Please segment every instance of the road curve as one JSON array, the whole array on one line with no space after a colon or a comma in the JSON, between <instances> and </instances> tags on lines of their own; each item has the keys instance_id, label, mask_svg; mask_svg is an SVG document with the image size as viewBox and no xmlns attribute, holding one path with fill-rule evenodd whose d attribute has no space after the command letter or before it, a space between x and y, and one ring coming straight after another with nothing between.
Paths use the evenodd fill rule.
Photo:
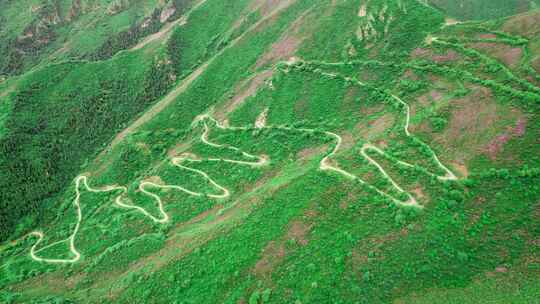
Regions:
<instances>
[{"instance_id":1,"label":"road curve","mask_svg":"<svg viewBox=\"0 0 540 304\"><path fill-rule=\"evenodd\" d=\"M156 194L151 192L146 188L171 189L180 191L192 196L206 197L214 199L227 199L230 195L230 191L212 179L207 172L190 167L189 163L212 162L225 162L254 167L261 167L269 164L269 158L264 155L253 155L233 146L215 143L209 140L210 128L209 123L222 130L278 129L289 131L316 133L332 138L335 143L330 152L321 159L319 169L323 171L331 171L341 175L348 179L357 181L401 206L422 207L411 194L403 189L385 170L379 163L367 154L369 150L381 155L387 155L384 151L370 143L364 144L360 150L360 154L382 174L398 192L406 195L408 199L404 201L368 183L358 176L341 168L332 162L332 158L340 151L343 140L341 136L333 132L327 131L320 132L314 129L298 128L283 126L274 126L258 125L247 127L237 127L225 126L208 114L201 114L195 118L191 126L195 128L202 125L203 131L200 137L201 142L212 147L229 150L241 153L246 160L239 160L219 158L210 158L202 159L190 154L184 154L171 159L172 165L199 175L208 181L217 191L209 194L193 191L179 185L162 185L147 181L143 181L139 185L140 192L152 198L157 203L160 215L156 217L142 207L124 202L129 190L124 186L107 186L100 188L93 188L88 185L88 177L83 175L75 179L76 195L73 203L77 211L77 222L75 228L68 238L37 249L44 239L44 232L36 231L29 234L38 238L30 250L30 255L32 259L39 262L54 263L74 263L80 260L81 256L75 245L76 237L79 231L83 216L80 205L80 185L83 184L87 191L97 193L102 192L121 191L113 203L122 208L135 210L156 223L164 224L170 221L170 217L165 211L161 198ZM63 242L69 242L70 251L74 257L65 259L56 259L39 256L39 252ZM456 175L440 162L435 152L427 145L423 143L429 150L439 167L445 172L444 177L427 171L428 175L435 177L442 181L457 180ZM410 106L396 95L389 94L395 101L404 107L405 113L404 131L407 137L413 137L409 130L410 116ZM321 72L321 74L331 78L341 77L346 81L355 83L360 86L365 86L365 84L353 78L341 76L333 73ZM406 167L413 167L414 165L400 160L396 163ZM298 64L298 60L293 63L284 63L291 65Z\"/></svg>"}]
</instances>

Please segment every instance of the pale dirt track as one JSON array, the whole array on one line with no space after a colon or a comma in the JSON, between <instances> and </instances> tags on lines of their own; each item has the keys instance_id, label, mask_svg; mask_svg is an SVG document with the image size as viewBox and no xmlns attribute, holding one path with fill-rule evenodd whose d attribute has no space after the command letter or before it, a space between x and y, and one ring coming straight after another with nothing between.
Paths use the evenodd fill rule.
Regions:
<instances>
[{"instance_id":1,"label":"pale dirt track","mask_svg":"<svg viewBox=\"0 0 540 304\"><path fill-rule=\"evenodd\" d=\"M188 89L191 85L202 73L206 71L207 67L219 57L227 50L231 48L244 38L247 34L251 33L260 27L264 23L273 18L283 10L287 8L287 5L280 5L275 7L271 13L266 15L250 27L243 33L229 43L227 45L194 71L186 78L182 80L179 85L175 88L161 100L155 104L147 111L143 115L137 119L128 127L119 133L111 142L108 148L104 152L112 149L128 135L136 130L145 123L152 119L170 105L179 96ZM193 8L197 9L200 5ZM189 22L188 18L185 22Z\"/></svg>"},{"instance_id":2,"label":"pale dirt track","mask_svg":"<svg viewBox=\"0 0 540 304\"><path fill-rule=\"evenodd\" d=\"M171 189L180 191L192 196L205 197L216 199L224 199L230 197L230 191L216 182L204 171L193 168L187 166L186 163L197 163L205 161L216 162L225 162L256 167L260 167L269 164L269 159L265 156L256 156L243 151L236 147L214 143L208 139L210 129L207 123L208 120L215 122L218 128L237 130L243 128L228 128L224 127L208 116L201 116L194 121L193 128L202 124L204 129L200 138L201 142L216 148L227 149L240 152L244 157L254 161L244 161L220 158L212 158L202 159L191 155L187 155L171 158L172 165L197 174L201 176L209 182L213 187L217 189L217 193L204 193L193 191L179 185L162 185L146 181L141 182L138 188L140 192L154 199L158 207L160 216L156 217L142 207L130 204L124 202L128 192L127 186L106 186L99 188L93 188L88 185L88 177L83 175L76 178L75 183L76 196L73 202L77 213L77 221L74 229L68 238L50 244L41 248L36 249L44 238L44 233L40 231L36 231L28 234L39 238L31 248L30 255L32 259L39 262L54 263L74 263L80 260L81 256L80 252L76 249L75 242L83 217L80 201L81 192L80 194L81 182L88 192L96 193L118 191L122 192L114 199L114 204L125 209L131 209L140 213L155 223L166 223L170 221L170 216L165 212L162 200L158 195L147 190L148 187L163 189ZM69 242L70 250L73 256L72 258L63 259L45 258L38 255L39 252L56 245L65 242Z\"/></svg>"},{"instance_id":3,"label":"pale dirt track","mask_svg":"<svg viewBox=\"0 0 540 304\"><path fill-rule=\"evenodd\" d=\"M73 201L77 215L77 220L74 230L66 239L38 248L45 238L44 232L36 231L29 234L38 238L30 250L30 255L33 260L46 263L61 264L75 263L80 260L81 254L77 249L75 244L83 218L80 199L82 186L91 193L121 192L114 200L114 204L122 208L136 211L156 223L168 223L170 219L159 196L149 191L148 188L177 190L192 196L206 197L214 199L226 199L231 195L229 190L215 181L206 172L187 166L191 163L214 161L219 162L225 162L249 166L254 168L268 165L270 161L265 155L258 156L250 154L235 147L211 142L208 138L210 130L208 121L212 122L217 128L228 130L244 130L252 127L226 127L208 115L201 115L194 120L193 127L202 124L204 131L199 139L204 143L217 148L230 149L241 153L246 160L240 160L213 158L202 159L189 155L175 157L170 160L173 166L198 174L208 181L216 191L212 193L203 193L190 190L179 185L162 185L147 181L139 183L139 192L152 198L157 204L159 211L159 216L155 216L142 207L126 203L124 198L129 194L126 186L107 186L99 188L93 188L88 185L88 177L84 175L78 176L75 180L76 197ZM212 57L193 72L165 97L153 106L144 114L114 138L109 148L116 146L124 137L155 117L168 106L205 72L208 66L226 50L235 45L248 34L270 18L274 17L282 8L276 8L274 12L267 15L234 40L226 47ZM361 155L370 163L376 167L398 192L404 193L408 196L408 201L403 201L371 185L359 177L333 164L331 159L340 151L343 139L336 133L326 131L322 134L335 139L335 144L330 153L323 157L319 166L320 170L334 172L351 180L355 180L373 189L378 193L388 198L398 205L417 207L422 208L412 195L399 186L390 176L379 163L369 156L366 152L370 150L382 155L387 153L371 144L365 144L361 150ZM64 259L47 258L39 255L43 251L56 245L68 242L72 257ZM189 20L186 16L176 22L168 25L164 31L148 38L134 48L141 48L147 44L160 39L175 26L184 24ZM441 163L435 153L430 150L440 168L447 173L443 176L439 176L433 173L426 173L442 180L454 180L458 178ZM410 110L408 104L393 94L392 98L404 106L406 114L404 130L407 136L412 136L409 132ZM255 127L259 129L278 129L301 132L317 132L312 129L299 129L281 126L268 126L258 123ZM413 165L402 161L397 161L400 165L413 168ZM362 82L356 80L356 85L365 86ZM193 10L206 1L202 0ZM335 74L327 73L327 76L335 77ZM287 62L284 64L293 64L297 62Z\"/></svg>"},{"instance_id":4,"label":"pale dirt track","mask_svg":"<svg viewBox=\"0 0 540 304\"><path fill-rule=\"evenodd\" d=\"M148 191L147 187L162 189L171 189L180 191L192 196L205 197L216 199L224 199L230 197L230 191L212 179L207 172L189 167L186 163L213 162L225 162L254 167L261 167L269 164L269 158L263 155L259 156L248 153L236 147L228 145L215 143L209 140L210 127L208 121L218 128L224 130L276 129L290 131L314 133L318 131L312 129L294 128L283 126L229 127L222 124L206 113L196 117L192 125L194 129L202 124L203 130L199 141L212 147L240 152L249 161L218 158L209 158L203 159L190 154L172 158L171 164L180 168L198 174L208 181L218 192L209 194L193 191L179 185L162 185L146 181L141 182L138 187L141 193L150 197L155 201L158 207L160 216L156 217L142 207L122 202L129 191L126 186L107 186L100 188L93 188L88 185L88 177L80 176L75 180L76 196L73 203L77 211L77 223L72 233L67 239L55 242L36 250L44 238L44 233L37 231L30 234L38 237L38 241L31 247L30 253L32 260L49 263L74 263L80 260L81 255L74 244L79 231L83 216L80 204L80 187L82 182L87 191L95 193L117 191L122 192L115 198L114 203L121 208L135 210L155 223L166 223L170 221L170 217L166 212L161 198L156 194ZM388 174L381 165L365 153L369 149L383 155L386 153L371 144L365 144L361 150L361 154L380 171L383 176L391 183L396 190L407 195L409 199L406 201L402 201L388 193L381 190L374 186L369 184L354 174L342 169L337 165L333 165L331 158L339 152L342 144L342 137L335 133L326 131L322 135L335 139L335 146L320 162L319 170L335 172L351 180L356 180L388 198L398 205L422 208L412 195L400 187ZM39 252L63 242L69 242L71 252L74 257L67 259L59 259L47 258L38 256ZM455 175L436 159L440 166L448 173L444 176L437 176L441 180L452 180L457 179ZM405 132L409 136L408 126L410 117L407 105L407 111L405 127ZM411 167L414 165L401 161L397 161L400 165ZM429 175L436 176L434 173L428 173ZM398 100L402 102L400 98L394 97Z\"/></svg>"},{"instance_id":5,"label":"pale dirt track","mask_svg":"<svg viewBox=\"0 0 540 304\"><path fill-rule=\"evenodd\" d=\"M255 168L267 165L270 161L268 157L253 155L231 146L214 143L209 140L210 127L209 122L217 128L225 130L248 130L254 127L231 127L223 125L208 114L202 114L193 121L193 128L202 124L204 130L199 140L205 144L218 148L230 149L241 153L246 160L240 160L213 158L202 159L192 155L186 154L182 156L171 158L172 165L197 174L205 178L216 191L212 193L202 193L193 191L178 185L161 185L146 181L139 183L140 192L152 198L158 204L160 216L156 217L142 207L124 203L123 199L127 194L127 188L119 186L108 186L101 188L91 188L88 184L86 176L80 176L75 180L76 196L73 203L77 211L77 222L71 235L67 238L37 249L44 239L44 234L40 232L33 232L29 234L39 238L31 248L30 253L32 260L48 263L73 263L80 260L81 255L76 248L75 241L80 228L83 217L80 205L80 188L82 183L87 191L95 193L102 192L120 191L122 193L115 198L114 203L122 208L135 210L156 223L165 223L170 221L170 217L166 212L159 196L147 190L148 188L167 189L177 190L193 196L207 197L214 199L227 199L231 194L229 190L212 179L207 172L189 167L189 163L214 161L225 162L249 166ZM350 180L354 180L370 188L399 205L423 208L410 193L402 188L386 171L381 164L367 154L371 151L384 157L388 154L371 143L364 144L360 150L361 156L377 169L390 183L397 192L405 194L408 199L404 201L368 183L358 176L339 167L332 158L340 152L343 139L337 134L329 131L319 132L312 129L291 128L284 126L268 126L258 120L254 128L261 129L277 129L301 132L317 133L335 139L335 144L331 151L321 159L319 166L320 170L334 172ZM113 142L112 146L128 133L152 118L167 106L193 82L203 72L214 57L188 77L183 83L164 99L117 137L117 141ZM39 252L68 241L72 258L64 259L47 258L39 256ZM443 181L458 180L457 176L444 165L433 150L426 145L439 168L446 173L441 175L426 171L424 173ZM396 95L391 94L392 99L402 106L405 118L403 129L406 136L413 137L409 130L410 118L410 106ZM359 86L366 86L362 82L352 78L345 77L344 79ZM399 160L392 160L401 166L411 168L415 165ZM333 78L340 77L336 74L323 72L321 74ZM293 65L303 60L295 60L284 64ZM339 65L344 63L326 63L330 65ZM434 36L433 41L438 42L438 38ZM265 117L267 113L261 113L261 117Z\"/></svg>"},{"instance_id":6,"label":"pale dirt track","mask_svg":"<svg viewBox=\"0 0 540 304\"><path fill-rule=\"evenodd\" d=\"M33 260L48 263L73 263L78 261L82 255L76 249L75 242L83 217L80 205L80 187L81 181L87 190L95 193L102 192L121 191L113 203L122 208L135 210L156 223L166 223L170 221L170 217L166 212L160 197L156 194L148 191L146 188L171 189L180 191L192 196L206 197L214 199L224 199L230 197L230 191L212 179L207 172L189 167L188 163L209 162L225 162L254 167L261 167L269 164L270 160L264 155L258 156L242 151L236 147L215 143L209 140L210 127L209 122L217 128L224 130L276 129L299 132L317 133L315 129L295 128L284 126L267 126L256 122L254 127L232 127L223 125L208 114L201 114L195 118L192 124L192 129L202 125L203 131L200 137L201 142L212 147L226 149L241 153L246 160L238 160L218 158L211 158L201 159L188 153L171 159L172 165L199 175L208 181L217 191L207 194L190 190L179 185L162 185L147 181L139 183L139 189L141 193L150 197L156 202L159 210L159 218L153 215L142 207L125 203L124 198L129 193L126 186L108 186L101 188L92 188L88 185L86 176L80 176L75 180L76 196L73 203L77 211L77 221L74 231L67 239L56 242L36 250L44 238L43 232L34 232L29 235L38 236L38 241L31 247L30 254ZM409 199L403 201L384 191L368 183L358 176L341 168L337 165L332 164L332 158L340 151L343 139L337 133L327 131L318 134L335 139L335 144L331 151L320 162L319 168L323 171L330 171L340 174L348 179L357 181L389 199L398 205L423 208L411 194L402 188L384 169L379 163L366 153L370 150L382 155L387 155L384 151L367 142L360 150L361 155L383 175L399 193L405 194ZM59 259L47 258L38 256L39 252L63 242L69 242L71 252L74 257L67 259ZM449 169L442 164L434 152L428 147L437 164L446 173L443 177L430 172L426 173L443 181L458 179ZM413 136L409 133L410 109L407 103L395 95L390 96L405 108L404 134L409 137ZM365 86L365 84L355 79L345 78L346 81L353 82L360 86ZM396 161L399 165L413 168L412 164L402 161ZM321 74L329 77L336 78L337 74L323 72ZM300 61L284 63L292 66Z\"/></svg>"}]
</instances>

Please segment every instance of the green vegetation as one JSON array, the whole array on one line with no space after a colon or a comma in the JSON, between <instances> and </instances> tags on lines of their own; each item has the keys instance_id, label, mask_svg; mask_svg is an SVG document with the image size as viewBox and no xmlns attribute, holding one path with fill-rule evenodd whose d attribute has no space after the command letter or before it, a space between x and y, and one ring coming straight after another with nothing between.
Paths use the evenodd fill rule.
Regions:
<instances>
[{"instance_id":1,"label":"green vegetation","mask_svg":"<svg viewBox=\"0 0 540 304\"><path fill-rule=\"evenodd\" d=\"M115 2L123 11L95 22L106 28L118 22L114 32L103 31L83 54L92 61L73 59L55 63L44 59L51 45L35 54L44 61L36 67L26 61L18 77L11 76L0 82L0 185L4 190L0 196L0 302L21 303L535 303L539 290L538 260L540 181L540 68L537 63L539 35L525 26L509 31L508 23L533 24L538 13L495 19L523 11L519 1L461 2L474 7L464 13L459 2L402 0L290 1L206 1L200 2ZM140 48L131 48L162 28L161 11L172 5L179 9L169 20L179 24ZM15 30L34 19L24 15L9 26ZM445 25L445 18L488 20ZM10 17L16 5L9 1L3 14ZM87 186L75 181L76 176L86 176ZM51 1L66 10L69 1Z\"/></svg>"},{"instance_id":2,"label":"green vegetation","mask_svg":"<svg viewBox=\"0 0 540 304\"><path fill-rule=\"evenodd\" d=\"M98 1L76 0L30 0L16 1L3 1L0 13L0 75L9 75L20 74L40 64L45 64L54 61L76 58L106 59L120 51L133 47L146 36L165 28L167 23L178 19L192 4L192 0L149 1L127 0L102 0ZM162 16L169 16L165 20Z\"/></svg>"},{"instance_id":3,"label":"green vegetation","mask_svg":"<svg viewBox=\"0 0 540 304\"><path fill-rule=\"evenodd\" d=\"M13 231L16 221L28 213L36 215L41 214L47 199L56 199L56 193L68 185L85 161L96 156L100 148L134 116L163 94L171 86L170 67L160 62L159 57L152 61L145 60L142 53L132 53L108 62L98 63L68 63L55 65L36 72L26 78L19 86L17 95L13 98L12 113L6 120L4 127L8 130L1 140L2 153L0 162L3 169L0 178L0 184L12 191L2 192L1 238L5 239ZM141 65L141 61L148 64Z\"/></svg>"},{"instance_id":4,"label":"green vegetation","mask_svg":"<svg viewBox=\"0 0 540 304\"><path fill-rule=\"evenodd\" d=\"M250 1L246 0L241 0L237 1L208 1L204 3L202 8L193 12L190 16L190 22L183 29L174 32L169 43L170 52L172 61L179 74L191 72L195 67L207 60L226 45L231 39L227 31L241 15L242 11L245 10ZM212 16L212 21L208 22L208 11L220 13ZM204 27L199 25L206 23Z\"/></svg>"},{"instance_id":5,"label":"green vegetation","mask_svg":"<svg viewBox=\"0 0 540 304\"><path fill-rule=\"evenodd\" d=\"M427 0L434 6L443 10L453 17L463 20L481 20L504 17L521 13L527 10L531 6L538 5L538 1L508 0Z\"/></svg>"}]
</instances>

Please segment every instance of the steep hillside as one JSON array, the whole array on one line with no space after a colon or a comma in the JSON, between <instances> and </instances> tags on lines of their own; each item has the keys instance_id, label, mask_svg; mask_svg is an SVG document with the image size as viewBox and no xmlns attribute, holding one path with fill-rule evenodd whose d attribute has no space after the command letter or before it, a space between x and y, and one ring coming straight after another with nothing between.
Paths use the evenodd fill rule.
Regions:
<instances>
[{"instance_id":1,"label":"steep hillside","mask_svg":"<svg viewBox=\"0 0 540 304\"><path fill-rule=\"evenodd\" d=\"M536 0L427 0L427 2L442 10L450 16L462 20L484 20L492 18L496 18L505 17L526 12L530 9L536 9L540 5L540 1Z\"/></svg>"},{"instance_id":2,"label":"steep hillside","mask_svg":"<svg viewBox=\"0 0 540 304\"><path fill-rule=\"evenodd\" d=\"M18 66L1 60L5 76L0 85L0 240L0 301L12 303L534 303L540 293L539 259L540 215L540 14L534 1L303 0L96 1L1 1L1 41L11 41L2 54L18 54ZM21 36L31 28L33 53L21 52ZM26 12L15 18L16 10Z\"/></svg>"},{"instance_id":3,"label":"steep hillside","mask_svg":"<svg viewBox=\"0 0 540 304\"><path fill-rule=\"evenodd\" d=\"M164 31L177 21L192 1L188 0L155 0L151 1L131 0L4 0L0 12L0 75L20 74L40 63L48 63L69 58L88 59L107 59L119 51L134 46L146 36L160 31Z\"/></svg>"}]
</instances>

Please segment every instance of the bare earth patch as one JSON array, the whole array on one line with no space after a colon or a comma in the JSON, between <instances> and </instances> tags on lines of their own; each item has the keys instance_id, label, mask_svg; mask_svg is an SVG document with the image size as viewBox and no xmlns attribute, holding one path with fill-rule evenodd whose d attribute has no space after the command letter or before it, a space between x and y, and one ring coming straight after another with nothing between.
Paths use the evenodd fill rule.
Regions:
<instances>
[{"instance_id":1,"label":"bare earth patch","mask_svg":"<svg viewBox=\"0 0 540 304\"><path fill-rule=\"evenodd\" d=\"M257 61L256 66L258 68L265 65L269 63L275 63L282 59L286 59L293 56L295 52L301 43L301 40L295 37L290 36L286 36L281 40L275 43L271 46L271 50L265 54Z\"/></svg>"},{"instance_id":2,"label":"bare earth patch","mask_svg":"<svg viewBox=\"0 0 540 304\"><path fill-rule=\"evenodd\" d=\"M259 11L262 16L266 16L272 13L276 8L281 6L283 7L287 7L294 3L296 1L294 0L254 0L250 5L249 10L252 11L259 10Z\"/></svg>"},{"instance_id":3,"label":"bare earth patch","mask_svg":"<svg viewBox=\"0 0 540 304\"><path fill-rule=\"evenodd\" d=\"M461 23L455 19L447 17L446 19L445 17L445 24L446 26L450 26Z\"/></svg>"},{"instance_id":4,"label":"bare earth patch","mask_svg":"<svg viewBox=\"0 0 540 304\"><path fill-rule=\"evenodd\" d=\"M448 127L442 134L435 137L436 141L440 144L455 152L454 156L457 161L466 163L466 161L478 153L486 143L485 134L499 118L496 104L492 99L491 91L485 88L474 86L470 94L462 98L451 101L451 115Z\"/></svg>"},{"instance_id":5,"label":"bare earth patch","mask_svg":"<svg viewBox=\"0 0 540 304\"><path fill-rule=\"evenodd\" d=\"M414 193L417 198L422 199L426 197L426 196L423 190L420 186L419 186L412 190L413 194Z\"/></svg>"},{"instance_id":6,"label":"bare earth patch","mask_svg":"<svg viewBox=\"0 0 540 304\"><path fill-rule=\"evenodd\" d=\"M477 36L481 39L495 39L498 37L495 34L491 33L484 33Z\"/></svg>"},{"instance_id":7,"label":"bare earth patch","mask_svg":"<svg viewBox=\"0 0 540 304\"><path fill-rule=\"evenodd\" d=\"M308 244L307 234L310 232L311 227L301 221L296 220L291 222L289 228L284 237L279 240L274 240L269 242L262 252L261 257L256 263L253 269L254 274L260 277L264 277L270 275L275 267L277 267L285 258L287 251L285 244L289 240L295 240L299 245L304 246Z\"/></svg>"},{"instance_id":8,"label":"bare earth patch","mask_svg":"<svg viewBox=\"0 0 540 304\"><path fill-rule=\"evenodd\" d=\"M269 108L267 108L261 112L257 118L255 122L255 128L261 129L265 127Z\"/></svg>"},{"instance_id":9,"label":"bare earth patch","mask_svg":"<svg viewBox=\"0 0 540 304\"><path fill-rule=\"evenodd\" d=\"M352 192L348 192L346 197L340 201L339 205L340 209L344 210L348 208L350 205L350 204L355 202L359 199L358 198L357 194Z\"/></svg>"},{"instance_id":10,"label":"bare earth patch","mask_svg":"<svg viewBox=\"0 0 540 304\"><path fill-rule=\"evenodd\" d=\"M523 54L523 50L519 47L512 47L512 46L500 43L484 42L474 43L469 46L499 60L509 67L515 67L518 65Z\"/></svg>"},{"instance_id":11,"label":"bare earth patch","mask_svg":"<svg viewBox=\"0 0 540 304\"><path fill-rule=\"evenodd\" d=\"M429 92L429 96L433 99L431 100L438 101L442 98L442 94L439 92L435 90L433 90Z\"/></svg>"},{"instance_id":12,"label":"bare earth patch","mask_svg":"<svg viewBox=\"0 0 540 304\"><path fill-rule=\"evenodd\" d=\"M411 69L407 69L404 73L402 77L402 79L411 80L419 80L419 78L417 74L412 70Z\"/></svg>"},{"instance_id":13,"label":"bare earth patch","mask_svg":"<svg viewBox=\"0 0 540 304\"><path fill-rule=\"evenodd\" d=\"M308 162L310 160L317 156L321 156L324 153L329 149L328 145L324 145L318 147L306 148L298 152L296 156L300 162L300 163L304 164Z\"/></svg>"},{"instance_id":14,"label":"bare earth patch","mask_svg":"<svg viewBox=\"0 0 540 304\"><path fill-rule=\"evenodd\" d=\"M181 153L185 151L192 146L190 142L180 142L168 151L167 154L170 158L178 156Z\"/></svg>"},{"instance_id":15,"label":"bare earth patch","mask_svg":"<svg viewBox=\"0 0 540 304\"><path fill-rule=\"evenodd\" d=\"M354 147L354 146L356 142L355 137L350 133L346 131L343 131L340 135L342 139L341 148L340 147L340 152L348 150Z\"/></svg>"},{"instance_id":16,"label":"bare earth patch","mask_svg":"<svg viewBox=\"0 0 540 304\"><path fill-rule=\"evenodd\" d=\"M236 20L229 31L229 32L233 32L240 28L244 22L248 21L248 16L252 13L258 11L262 18L269 17L273 17L269 19L275 19L274 13L281 10L286 8L295 2L297 0L253 0L243 13L241 17Z\"/></svg>"},{"instance_id":17,"label":"bare earth patch","mask_svg":"<svg viewBox=\"0 0 540 304\"><path fill-rule=\"evenodd\" d=\"M366 116L369 115L382 111L384 109L384 105L382 104L378 104L373 106L367 107L362 107L360 111L360 113Z\"/></svg>"},{"instance_id":18,"label":"bare earth patch","mask_svg":"<svg viewBox=\"0 0 540 304\"><path fill-rule=\"evenodd\" d=\"M447 51L445 54L438 54L429 49L420 48L416 48L411 54L413 59L423 58L424 59L428 59L438 63L442 63L455 61L459 59L460 57L458 53L456 51L452 50Z\"/></svg>"},{"instance_id":19,"label":"bare earth patch","mask_svg":"<svg viewBox=\"0 0 540 304\"><path fill-rule=\"evenodd\" d=\"M366 17L367 15L367 4L364 3L360 8L358 13L358 17Z\"/></svg>"},{"instance_id":20,"label":"bare earth patch","mask_svg":"<svg viewBox=\"0 0 540 304\"><path fill-rule=\"evenodd\" d=\"M458 162L453 162L452 165L452 167L458 171L463 177L467 178L469 174L468 168L463 164Z\"/></svg>"},{"instance_id":21,"label":"bare earth patch","mask_svg":"<svg viewBox=\"0 0 540 304\"><path fill-rule=\"evenodd\" d=\"M152 176L145 179L146 182L150 182L158 185L164 185L164 183L160 176Z\"/></svg>"},{"instance_id":22,"label":"bare earth patch","mask_svg":"<svg viewBox=\"0 0 540 304\"><path fill-rule=\"evenodd\" d=\"M76 288L77 284L81 282L88 275L84 272L78 273L71 275L67 280L65 274L58 272L54 272L52 273L46 273L29 279L15 286L15 290L25 290L29 286L46 286L48 291L60 294L66 290L71 290Z\"/></svg>"},{"instance_id":23,"label":"bare earth patch","mask_svg":"<svg viewBox=\"0 0 540 304\"><path fill-rule=\"evenodd\" d=\"M303 30L309 16L310 10L308 10L297 18L291 25L284 35L279 41L275 42L265 54L259 58L255 65L255 69L270 63L275 63L281 60L287 60L293 57L299 47L305 38L309 33L304 32ZM296 1L287 0L285 1L280 1L280 6L287 7ZM274 0L266 0L269 1L276 1Z\"/></svg>"},{"instance_id":24,"label":"bare earth patch","mask_svg":"<svg viewBox=\"0 0 540 304\"><path fill-rule=\"evenodd\" d=\"M349 88L348 88L346 93L343 99L342 103L340 107L341 109L339 110L348 112L350 108L356 108L357 106L357 102L355 97L357 96L359 89L358 87L351 87Z\"/></svg>"},{"instance_id":25,"label":"bare earth patch","mask_svg":"<svg viewBox=\"0 0 540 304\"><path fill-rule=\"evenodd\" d=\"M163 40L167 40L163 38L168 38L168 36L177 25L182 25L186 23L186 19L185 18L181 18L173 22L168 23L164 26L163 26L161 30L151 35L150 35L144 39L132 48L131 50L138 50L155 41Z\"/></svg>"},{"instance_id":26,"label":"bare earth patch","mask_svg":"<svg viewBox=\"0 0 540 304\"><path fill-rule=\"evenodd\" d=\"M509 33L519 35L525 36L531 38L535 35L540 31L540 10L534 10L534 11L509 18L507 22L502 26L502 30Z\"/></svg>"},{"instance_id":27,"label":"bare earth patch","mask_svg":"<svg viewBox=\"0 0 540 304\"><path fill-rule=\"evenodd\" d=\"M291 224L289 229L287 233L287 239L291 240L295 240L298 243L303 246L307 245L309 241L307 238L307 234L308 234L311 228L310 226L301 221L293 221Z\"/></svg>"},{"instance_id":28,"label":"bare earth patch","mask_svg":"<svg viewBox=\"0 0 540 304\"><path fill-rule=\"evenodd\" d=\"M235 111L239 106L243 104L246 99L254 95L257 91L267 80L271 78L273 74L273 70L268 70L254 76L239 84L235 89L235 96L225 105L223 110L216 111L215 116L217 120L222 120L229 114Z\"/></svg>"},{"instance_id":29,"label":"bare earth patch","mask_svg":"<svg viewBox=\"0 0 540 304\"><path fill-rule=\"evenodd\" d=\"M485 152L492 160L496 159L498 154L503 148L506 143L513 138L517 137L521 137L525 134L526 128L526 123L527 121L523 118L519 118L516 123L514 127L510 127L505 133L498 135L491 141L488 144L485 148Z\"/></svg>"},{"instance_id":30,"label":"bare earth patch","mask_svg":"<svg viewBox=\"0 0 540 304\"><path fill-rule=\"evenodd\" d=\"M271 273L274 268L284 259L285 255L285 248L284 244L279 244L275 241L270 241L263 251L261 259L255 264L253 271L257 276L265 276Z\"/></svg>"},{"instance_id":31,"label":"bare earth patch","mask_svg":"<svg viewBox=\"0 0 540 304\"><path fill-rule=\"evenodd\" d=\"M297 117L302 118L304 117L305 113L307 113L308 109L308 101L306 96L303 96L302 98L295 102L295 103L293 107L294 109L294 111Z\"/></svg>"},{"instance_id":32,"label":"bare earth patch","mask_svg":"<svg viewBox=\"0 0 540 304\"><path fill-rule=\"evenodd\" d=\"M526 130L527 120L524 118L519 118L515 126L512 130L512 135L520 137L524 135Z\"/></svg>"},{"instance_id":33,"label":"bare earth patch","mask_svg":"<svg viewBox=\"0 0 540 304\"><path fill-rule=\"evenodd\" d=\"M485 149L485 151L489 156L492 160L496 159L497 155L502 149L505 144L511 139L511 136L507 134L501 134L503 135L499 135L490 142Z\"/></svg>"},{"instance_id":34,"label":"bare earth patch","mask_svg":"<svg viewBox=\"0 0 540 304\"><path fill-rule=\"evenodd\" d=\"M390 244L395 241L401 238L400 231L392 231L387 234L381 235L374 235L361 240L358 243L352 251L351 262L354 269L362 268L361 266L367 264L370 258L369 255L370 252L374 253L374 257L372 258L379 259L385 258L379 254L384 246Z\"/></svg>"},{"instance_id":35,"label":"bare earth patch","mask_svg":"<svg viewBox=\"0 0 540 304\"><path fill-rule=\"evenodd\" d=\"M374 120L368 122L367 124L363 122L358 123L355 127L361 137L368 140L371 140L381 135L395 123L395 116L391 113L387 113L382 116Z\"/></svg>"}]
</instances>

